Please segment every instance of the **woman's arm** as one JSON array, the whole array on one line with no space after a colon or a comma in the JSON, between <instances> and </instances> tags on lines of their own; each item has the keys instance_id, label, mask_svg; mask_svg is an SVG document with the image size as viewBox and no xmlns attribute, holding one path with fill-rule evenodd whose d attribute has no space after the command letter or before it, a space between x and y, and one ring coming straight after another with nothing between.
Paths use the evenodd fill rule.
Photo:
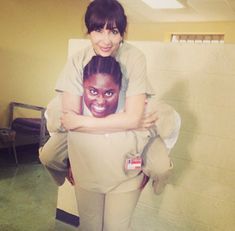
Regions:
<instances>
[{"instance_id":1,"label":"woman's arm","mask_svg":"<svg viewBox=\"0 0 235 231\"><path fill-rule=\"evenodd\" d=\"M126 130L130 130L140 128L140 124L142 124L142 120L144 112L145 102L146 97L145 94L136 95L134 96L130 96L126 98L126 103L124 112L113 114L108 116L104 118L95 118L95 117L79 115L80 114L76 107L81 103L81 97L65 92L63 95L63 101L62 99L63 109L64 113L61 119L62 125L68 130L72 130L84 132L96 132L100 133L105 132L114 132Z\"/></svg>"},{"instance_id":2,"label":"woman's arm","mask_svg":"<svg viewBox=\"0 0 235 231\"><path fill-rule=\"evenodd\" d=\"M78 114L82 114L82 96L77 95L73 95L73 94L67 92L63 92L62 95L62 110L63 114L72 113Z\"/></svg>"}]
</instances>

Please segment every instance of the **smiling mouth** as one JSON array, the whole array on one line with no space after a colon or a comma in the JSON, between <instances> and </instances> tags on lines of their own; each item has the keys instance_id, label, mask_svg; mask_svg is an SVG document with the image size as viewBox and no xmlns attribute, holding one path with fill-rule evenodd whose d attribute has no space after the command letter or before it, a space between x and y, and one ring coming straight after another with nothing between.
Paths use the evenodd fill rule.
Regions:
<instances>
[{"instance_id":1,"label":"smiling mouth","mask_svg":"<svg viewBox=\"0 0 235 231\"><path fill-rule=\"evenodd\" d=\"M111 49L111 47L100 47L101 51L105 52L109 52Z\"/></svg>"},{"instance_id":2,"label":"smiling mouth","mask_svg":"<svg viewBox=\"0 0 235 231\"><path fill-rule=\"evenodd\" d=\"M104 112L106 109L107 108L103 106L93 105L92 108L95 112L100 113Z\"/></svg>"}]
</instances>

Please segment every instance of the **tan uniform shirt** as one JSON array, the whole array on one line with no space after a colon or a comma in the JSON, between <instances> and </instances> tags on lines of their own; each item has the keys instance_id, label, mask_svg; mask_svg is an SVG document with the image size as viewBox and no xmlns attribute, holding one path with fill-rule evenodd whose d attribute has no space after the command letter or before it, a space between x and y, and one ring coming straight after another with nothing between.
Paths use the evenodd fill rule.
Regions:
<instances>
[{"instance_id":1,"label":"tan uniform shirt","mask_svg":"<svg viewBox=\"0 0 235 231\"><path fill-rule=\"evenodd\" d=\"M124 164L127 154L131 153L135 154L136 140L132 132L123 132L101 135L76 132L69 132L68 137L68 142L69 156L72 166L74 175L78 180L80 187L90 190L104 193L114 189L118 192L130 191L136 189L140 186L140 182L142 178L138 171L133 171L126 174L124 170ZM120 94L118 110L123 108L126 96L141 94L153 94L147 79L146 72L146 63L144 55L136 48L129 44L122 44L115 57L120 64L123 75L122 88ZM56 90L61 91L65 91L82 96L83 92L82 79L84 66L90 61L91 57L95 54L92 47L88 47L69 59L56 86ZM142 151L143 147L147 143L148 137L147 132L141 134L138 138L142 137L138 147L138 151Z\"/></svg>"}]
</instances>

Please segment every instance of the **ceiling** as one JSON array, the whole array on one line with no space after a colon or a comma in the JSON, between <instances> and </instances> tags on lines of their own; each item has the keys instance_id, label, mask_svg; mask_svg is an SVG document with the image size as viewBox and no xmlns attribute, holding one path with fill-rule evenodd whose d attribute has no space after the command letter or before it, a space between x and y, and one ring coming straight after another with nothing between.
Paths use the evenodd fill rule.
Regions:
<instances>
[{"instance_id":1,"label":"ceiling","mask_svg":"<svg viewBox=\"0 0 235 231\"><path fill-rule=\"evenodd\" d=\"M141 0L119 0L124 7L129 21L133 23L146 23L169 22L196 22L231 21L235 21L235 0L178 0L185 5L185 8L180 9L176 9L160 10L153 9L148 6Z\"/></svg>"}]
</instances>

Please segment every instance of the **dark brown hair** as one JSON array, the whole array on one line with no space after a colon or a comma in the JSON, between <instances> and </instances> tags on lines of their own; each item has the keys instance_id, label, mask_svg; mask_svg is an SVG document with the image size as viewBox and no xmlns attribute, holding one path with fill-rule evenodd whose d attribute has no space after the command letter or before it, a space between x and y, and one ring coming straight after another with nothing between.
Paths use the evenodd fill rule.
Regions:
<instances>
[{"instance_id":1,"label":"dark brown hair","mask_svg":"<svg viewBox=\"0 0 235 231\"><path fill-rule=\"evenodd\" d=\"M87 28L87 32L88 34L93 31L98 29L102 29L107 23L107 29L112 29L116 26L119 31L122 37L123 36L126 30L127 22L127 18L125 14L124 9L120 3L116 0L94 0L88 5L87 10L85 14L85 23Z\"/></svg>"},{"instance_id":2,"label":"dark brown hair","mask_svg":"<svg viewBox=\"0 0 235 231\"><path fill-rule=\"evenodd\" d=\"M112 57L111 56L105 57L98 55L94 56L92 58L84 68L83 75L83 81L87 80L90 77L95 74L106 74L112 77L113 81L121 88L122 76L122 74L120 66L118 62Z\"/></svg>"}]
</instances>

